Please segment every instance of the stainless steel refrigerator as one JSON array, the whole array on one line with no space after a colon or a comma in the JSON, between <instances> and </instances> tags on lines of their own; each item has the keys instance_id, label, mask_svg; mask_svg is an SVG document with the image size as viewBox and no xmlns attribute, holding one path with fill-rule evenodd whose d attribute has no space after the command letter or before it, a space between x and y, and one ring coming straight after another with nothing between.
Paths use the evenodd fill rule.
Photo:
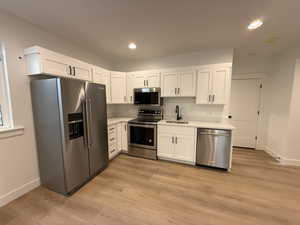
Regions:
<instances>
[{"instance_id":1,"label":"stainless steel refrigerator","mask_svg":"<svg viewBox=\"0 0 300 225\"><path fill-rule=\"evenodd\" d=\"M105 86L101 85L77 80L58 78L31 80L31 89L35 127L37 143L40 175L42 185L52 190L66 195L71 194L96 175L107 167L108 163L107 122L106 97Z\"/></svg>"}]
</instances>

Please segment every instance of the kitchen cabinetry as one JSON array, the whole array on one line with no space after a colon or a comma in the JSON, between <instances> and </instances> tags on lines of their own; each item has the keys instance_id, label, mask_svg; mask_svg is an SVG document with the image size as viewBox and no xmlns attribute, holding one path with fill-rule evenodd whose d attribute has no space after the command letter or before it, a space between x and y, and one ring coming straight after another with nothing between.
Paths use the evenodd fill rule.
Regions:
<instances>
[{"instance_id":1,"label":"kitchen cabinetry","mask_svg":"<svg viewBox=\"0 0 300 225\"><path fill-rule=\"evenodd\" d=\"M172 126L168 126L158 125L158 147L157 154L159 158L177 161L189 164L195 164L196 142L196 129L189 127Z\"/></svg>"},{"instance_id":2,"label":"kitchen cabinetry","mask_svg":"<svg viewBox=\"0 0 300 225\"><path fill-rule=\"evenodd\" d=\"M162 73L161 76L161 80L162 96L165 97L194 97L196 94L196 70L187 70L183 71L167 71Z\"/></svg>"},{"instance_id":3,"label":"kitchen cabinetry","mask_svg":"<svg viewBox=\"0 0 300 225\"><path fill-rule=\"evenodd\" d=\"M130 74L130 73L126 75L127 82L126 80L127 84L127 103L132 104L133 104L133 96L134 98L133 93L135 87L136 89L135 82L135 78L134 74Z\"/></svg>"},{"instance_id":4,"label":"kitchen cabinetry","mask_svg":"<svg viewBox=\"0 0 300 225\"><path fill-rule=\"evenodd\" d=\"M110 71L108 71L99 67L94 67L93 70L93 82L95 83L102 84L106 86L106 95L107 103L111 103L111 99L110 80Z\"/></svg>"},{"instance_id":5,"label":"kitchen cabinetry","mask_svg":"<svg viewBox=\"0 0 300 225\"><path fill-rule=\"evenodd\" d=\"M144 88L151 87L160 87L160 73L156 72L144 72L142 73L138 73L133 75L134 77L134 87L137 88L141 88L146 87Z\"/></svg>"},{"instance_id":6,"label":"kitchen cabinetry","mask_svg":"<svg viewBox=\"0 0 300 225\"><path fill-rule=\"evenodd\" d=\"M128 152L128 133L127 128L128 128L127 124L129 123L126 122L122 122L121 125L121 147L122 151Z\"/></svg>"},{"instance_id":7,"label":"kitchen cabinetry","mask_svg":"<svg viewBox=\"0 0 300 225\"><path fill-rule=\"evenodd\" d=\"M112 125L108 126L108 144L109 158L110 160L116 156L117 154L118 156L119 151L117 149L117 129L116 125Z\"/></svg>"},{"instance_id":8,"label":"kitchen cabinetry","mask_svg":"<svg viewBox=\"0 0 300 225\"><path fill-rule=\"evenodd\" d=\"M34 46L24 50L24 52L26 63L26 71L27 75L39 75L41 74L62 77L66 77L74 79L79 79L83 80L92 81L92 66L86 63L58 53L49 50L38 46Z\"/></svg>"},{"instance_id":9,"label":"kitchen cabinetry","mask_svg":"<svg viewBox=\"0 0 300 225\"><path fill-rule=\"evenodd\" d=\"M122 104L127 103L127 99L126 80L126 74L122 72L114 72L112 71L110 75L111 83L111 103L116 104Z\"/></svg>"},{"instance_id":10,"label":"kitchen cabinetry","mask_svg":"<svg viewBox=\"0 0 300 225\"><path fill-rule=\"evenodd\" d=\"M217 66L210 66L206 67L202 67L198 69L197 89L196 100L196 104L215 104L222 105L226 104L227 93L230 80L231 71L231 67Z\"/></svg>"}]
</instances>

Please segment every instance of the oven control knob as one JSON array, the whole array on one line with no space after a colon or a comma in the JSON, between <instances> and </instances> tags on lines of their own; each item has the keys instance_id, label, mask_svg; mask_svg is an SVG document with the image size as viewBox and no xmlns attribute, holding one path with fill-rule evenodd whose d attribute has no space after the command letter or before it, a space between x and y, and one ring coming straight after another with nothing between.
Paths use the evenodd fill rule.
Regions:
<instances>
[{"instance_id":1,"label":"oven control knob","mask_svg":"<svg viewBox=\"0 0 300 225\"><path fill-rule=\"evenodd\" d=\"M152 143L152 139L149 139L149 143Z\"/></svg>"}]
</instances>

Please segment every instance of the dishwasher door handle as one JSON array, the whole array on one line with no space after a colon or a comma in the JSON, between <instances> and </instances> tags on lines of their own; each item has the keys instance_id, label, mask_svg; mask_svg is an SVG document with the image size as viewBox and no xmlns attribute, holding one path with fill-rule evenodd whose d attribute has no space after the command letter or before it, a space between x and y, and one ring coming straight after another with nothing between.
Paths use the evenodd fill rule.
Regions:
<instances>
[{"instance_id":1,"label":"dishwasher door handle","mask_svg":"<svg viewBox=\"0 0 300 225\"><path fill-rule=\"evenodd\" d=\"M206 135L219 136L231 136L229 134L225 134L215 133L201 132L198 134L202 135Z\"/></svg>"}]
</instances>

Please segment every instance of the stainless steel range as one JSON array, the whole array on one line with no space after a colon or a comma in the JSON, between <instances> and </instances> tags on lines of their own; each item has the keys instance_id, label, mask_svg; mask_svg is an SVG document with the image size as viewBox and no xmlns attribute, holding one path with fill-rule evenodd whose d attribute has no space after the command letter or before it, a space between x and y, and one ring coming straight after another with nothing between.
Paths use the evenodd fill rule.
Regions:
<instances>
[{"instance_id":1,"label":"stainless steel range","mask_svg":"<svg viewBox=\"0 0 300 225\"><path fill-rule=\"evenodd\" d=\"M159 107L155 108L140 109L137 118L128 122L128 141L129 139L128 151L129 155L146 158L153 159L157 159L157 123L163 118L162 109Z\"/></svg>"}]
</instances>

